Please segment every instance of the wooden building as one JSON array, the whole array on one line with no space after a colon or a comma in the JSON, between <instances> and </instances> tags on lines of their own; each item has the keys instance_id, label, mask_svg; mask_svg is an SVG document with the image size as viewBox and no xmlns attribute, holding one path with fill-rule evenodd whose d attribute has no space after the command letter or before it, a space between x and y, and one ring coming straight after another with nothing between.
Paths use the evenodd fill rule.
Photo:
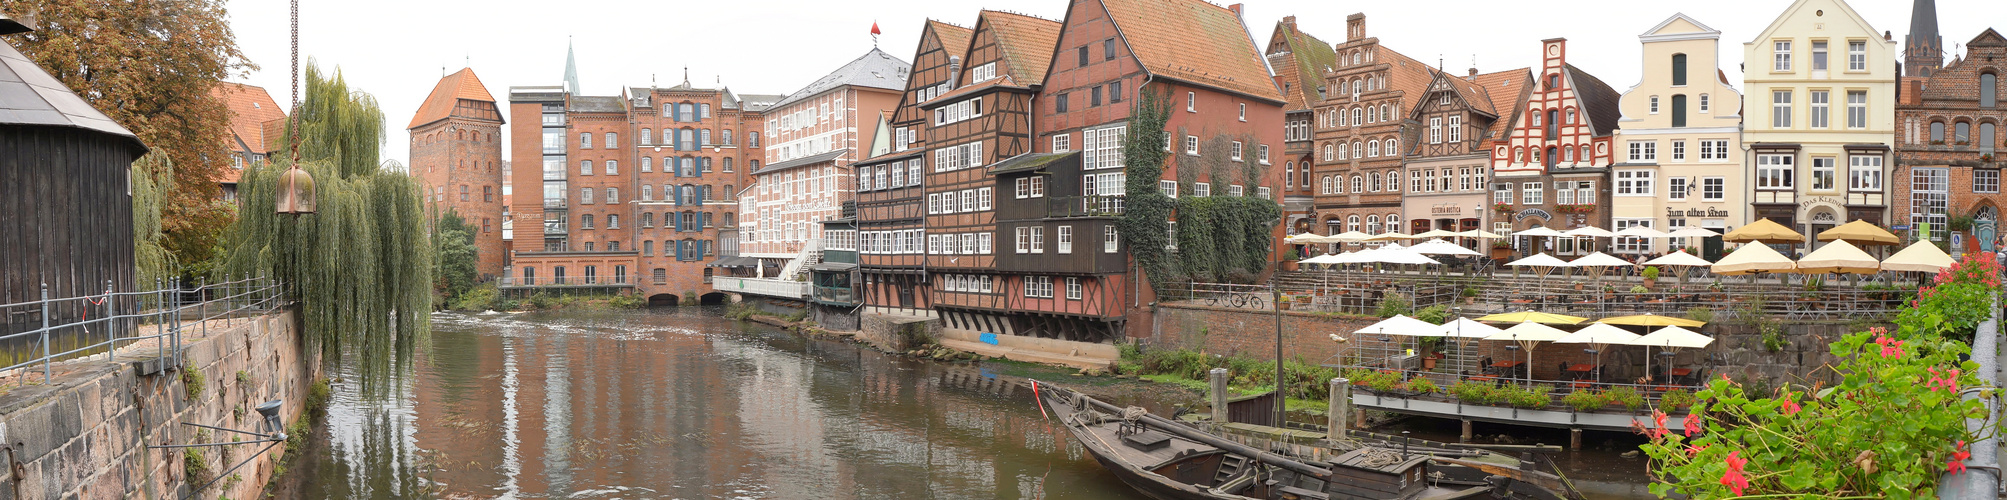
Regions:
<instances>
[{"instance_id":1,"label":"wooden building","mask_svg":"<svg viewBox=\"0 0 2007 500\"><path fill-rule=\"evenodd\" d=\"M1484 229L1499 233L1509 227L1508 214L1494 211L1488 182L1491 145L1507 140L1532 88L1531 72L1527 67L1479 75L1474 67L1464 77L1438 71L1408 121L1419 124L1418 132L1405 153L1405 164L1410 185L1403 201L1408 234L1419 234L1433 230L1460 231ZM1463 239L1466 246L1474 249L1478 239ZM1508 222L1505 226L1495 226L1493 221Z\"/></svg>"},{"instance_id":2,"label":"wooden building","mask_svg":"<svg viewBox=\"0 0 2007 500\"><path fill-rule=\"evenodd\" d=\"M133 247L133 211L128 182L129 167L148 150L134 134L95 109L9 44L0 43L0 179L0 245L0 305L40 301L45 286L49 298L74 298L114 291L131 292L137 285ZM0 321L0 335L40 329L45 314L50 323L75 323L85 314L82 301L71 301L44 311L27 307L8 307ZM0 35L23 33L32 29L0 13ZM59 353L68 341L51 340ZM25 345L26 337L5 346ZM56 335L82 334L65 331Z\"/></svg>"},{"instance_id":3,"label":"wooden building","mask_svg":"<svg viewBox=\"0 0 2007 500\"><path fill-rule=\"evenodd\" d=\"M918 242L924 240L924 175L930 116L920 105L939 96L957 74L968 46L971 29L929 19L923 29L906 87L896 108L886 115L872 144L871 157L858 163L858 187L855 197L858 213L856 225L866 238L889 238L884 248L873 247L857 256L863 280L859 285L867 309L880 313L896 311L919 315L931 308L931 289L923 271L928 256Z\"/></svg>"}]
</instances>

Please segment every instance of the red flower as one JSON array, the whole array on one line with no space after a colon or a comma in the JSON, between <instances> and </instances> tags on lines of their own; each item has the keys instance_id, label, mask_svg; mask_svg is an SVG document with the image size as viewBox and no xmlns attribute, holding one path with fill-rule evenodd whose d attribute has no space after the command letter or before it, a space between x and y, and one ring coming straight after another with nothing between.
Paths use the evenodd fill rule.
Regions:
<instances>
[{"instance_id":1,"label":"red flower","mask_svg":"<svg viewBox=\"0 0 2007 500\"><path fill-rule=\"evenodd\" d=\"M1632 426L1635 431L1646 436L1653 441L1657 441L1663 437L1667 432L1666 427L1667 415L1661 411L1654 410L1653 415L1653 425L1647 428L1644 423L1633 419Z\"/></svg>"},{"instance_id":2,"label":"red flower","mask_svg":"<svg viewBox=\"0 0 2007 500\"><path fill-rule=\"evenodd\" d=\"M1886 358L1891 357L1899 357L1902 353L1900 349L1904 344L1904 341L1896 340L1890 337L1884 336L1878 336L1875 341L1876 344L1883 346L1882 352L1882 356ZM1877 327L1875 330L1886 332L1884 328Z\"/></svg>"},{"instance_id":3,"label":"red flower","mask_svg":"<svg viewBox=\"0 0 2007 500\"><path fill-rule=\"evenodd\" d=\"M1933 375L1926 384L1930 391L1935 391L1942 389L1955 393L1959 391L1957 379L1960 373L1960 369L1952 369L1947 372L1940 372L1935 368L1929 368L1928 371Z\"/></svg>"},{"instance_id":4,"label":"red flower","mask_svg":"<svg viewBox=\"0 0 2007 500\"><path fill-rule=\"evenodd\" d=\"M1700 426L1701 414L1697 413L1693 413L1684 418L1684 427L1685 435L1689 437L1698 435L1702 430Z\"/></svg>"},{"instance_id":5,"label":"red flower","mask_svg":"<svg viewBox=\"0 0 2007 500\"><path fill-rule=\"evenodd\" d=\"M1792 399L1785 399L1782 403L1781 407L1784 414L1788 416L1790 415L1794 415L1803 409Z\"/></svg>"},{"instance_id":6,"label":"red flower","mask_svg":"<svg viewBox=\"0 0 2007 500\"><path fill-rule=\"evenodd\" d=\"M1966 467L1963 461L1969 459L1971 454L1966 449L1966 442L1960 440L1956 441L1955 450L1947 464L1947 471L1953 473L1961 473L1965 471Z\"/></svg>"},{"instance_id":7,"label":"red flower","mask_svg":"<svg viewBox=\"0 0 2007 500\"><path fill-rule=\"evenodd\" d=\"M1689 457L1693 457L1698 456L1696 455L1707 448L1705 446L1689 445L1686 449L1687 453Z\"/></svg>"},{"instance_id":8,"label":"red flower","mask_svg":"<svg viewBox=\"0 0 2007 500\"><path fill-rule=\"evenodd\" d=\"M1748 479L1743 475L1744 465L1749 461L1739 457L1739 451L1733 451L1725 459L1727 468L1719 483L1730 488L1735 495L1741 496L1748 485Z\"/></svg>"}]
</instances>

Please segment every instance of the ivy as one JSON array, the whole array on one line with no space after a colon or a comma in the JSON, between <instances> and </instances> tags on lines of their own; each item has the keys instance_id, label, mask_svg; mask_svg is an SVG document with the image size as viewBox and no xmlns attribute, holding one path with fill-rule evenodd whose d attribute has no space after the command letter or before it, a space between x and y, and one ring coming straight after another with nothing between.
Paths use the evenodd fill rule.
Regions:
<instances>
[{"instance_id":1,"label":"ivy","mask_svg":"<svg viewBox=\"0 0 2007 500\"><path fill-rule=\"evenodd\" d=\"M1251 282L1267 267L1282 209L1274 200L1256 196L1271 166L1255 161L1260 141L1254 136L1216 135L1203 143L1200 156L1180 155L1170 159L1165 149L1170 104L1156 88L1144 89L1129 123L1125 149L1128 205L1121 224L1139 268L1147 274L1154 288L1173 281ZM1175 162L1174 178L1183 197L1174 199L1162 193L1158 186L1168 162ZM1212 184L1210 196L1191 196L1202 172ZM1243 143L1242 160L1230 158L1233 141ZM1229 185L1243 185L1243 196L1229 196ZM1169 221L1176 219L1176 242L1170 241ZM1186 129L1179 128L1178 135L1190 135Z\"/></svg>"},{"instance_id":2,"label":"ivy","mask_svg":"<svg viewBox=\"0 0 2007 500\"><path fill-rule=\"evenodd\" d=\"M1167 154L1163 147L1169 137L1165 129L1171 110L1166 96L1155 87L1146 87L1141 91L1127 126L1128 133L1123 146L1127 183L1125 187L1126 210L1118 225L1129 244L1131 254L1155 289L1170 281L1169 223L1176 207L1173 199L1163 194L1158 188L1158 182L1162 177Z\"/></svg>"}]
</instances>

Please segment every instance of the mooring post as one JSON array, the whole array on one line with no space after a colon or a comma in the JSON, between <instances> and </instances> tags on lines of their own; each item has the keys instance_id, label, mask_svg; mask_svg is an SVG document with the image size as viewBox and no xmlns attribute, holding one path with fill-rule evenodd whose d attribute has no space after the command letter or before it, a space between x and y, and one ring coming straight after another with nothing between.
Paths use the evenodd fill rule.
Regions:
<instances>
[{"instance_id":1,"label":"mooring post","mask_svg":"<svg viewBox=\"0 0 2007 500\"><path fill-rule=\"evenodd\" d=\"M1209 371L1210 398L1212 406L1212 419L1215 424L1224 424L1228 422L1227 407L1227 375L1228 371L1224 368L1214 368Z\"/></svg>"},{"instance_id":2,"label":"mooring post","mask_svg":"<svg viewBox=\"0 0 2007 500\"><path fill-rule=\"evenodd\" d=\"M1461 433L1459 439L1459 443L1469 443L1473 438L1472 422L1466 418L1461 421Z\"/></svg>"},{"instance_id":3,"label":"mooring post","mask_svg":"<svg viewBox=\"0 0 2007 500\"><path fill-rule=\"evenodd\" d=\"M1580 451L1582 448L1582 440L1583 430L1579 428L1570 429L1570 451Z\"/></svg>"},{"instance_id":4,"label":"mooring post","mask_svg":"<svg viewBox=\"0 0 2007 500\"><path fill-rule=\"evenodd\" d=\"M1329 380L1328 435L1328 439L1335 441L1343 439L1347 436L1348 424L1347 419L1351 413L1350 394L1350 383L1348 379L1342 377Z\"/></svg>"}]
</instances>

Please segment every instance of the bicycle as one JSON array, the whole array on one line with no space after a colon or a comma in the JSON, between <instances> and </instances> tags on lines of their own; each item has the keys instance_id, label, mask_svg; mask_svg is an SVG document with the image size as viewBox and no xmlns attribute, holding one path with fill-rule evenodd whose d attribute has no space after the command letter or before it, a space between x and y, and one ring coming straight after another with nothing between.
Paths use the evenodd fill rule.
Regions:
<instances>
[{"instance_id":1,"label":"bicycle","mask_svg":"<svg viewBox=\"0 0 2007 500\"><path fill-rule=\"evenodd\" d=\"M1249 293L1225 292L1223 297L1219 294L1210 295L1207 299L1207 306L1216 306L1224 301L1229 307L1240 308L1254 308L1258 309L1267 307L1265 302L1259 295Z\"/></svg>"}]
</instances>

